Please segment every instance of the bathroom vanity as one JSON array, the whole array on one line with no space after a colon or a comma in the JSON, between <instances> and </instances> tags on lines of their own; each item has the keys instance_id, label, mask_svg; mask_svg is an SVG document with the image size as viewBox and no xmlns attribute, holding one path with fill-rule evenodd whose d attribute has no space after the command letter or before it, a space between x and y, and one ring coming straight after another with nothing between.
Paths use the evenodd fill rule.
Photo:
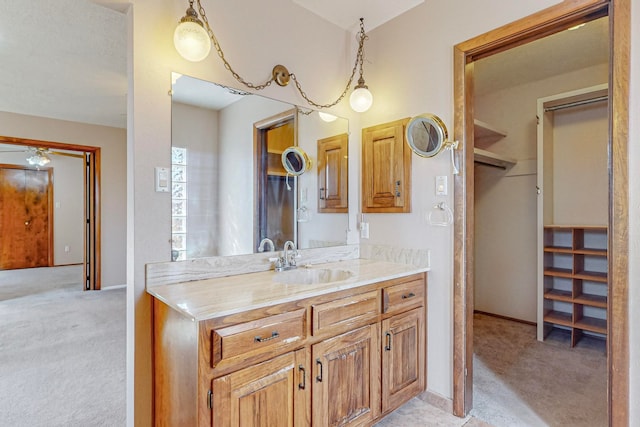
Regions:
<instances>
[{"instance_id":1,"label":"bathroom vanity","mask_svg":"<svg viewBox=\"0 0 640 427\"><path fill-rule=\"evenodd\" d=\"M151 287L147 290L153 297L154 395L155 426L369 426L426 388L426 268L360 259L354 259L283 272L268 271Z\"/></svg>"}]
</instances>

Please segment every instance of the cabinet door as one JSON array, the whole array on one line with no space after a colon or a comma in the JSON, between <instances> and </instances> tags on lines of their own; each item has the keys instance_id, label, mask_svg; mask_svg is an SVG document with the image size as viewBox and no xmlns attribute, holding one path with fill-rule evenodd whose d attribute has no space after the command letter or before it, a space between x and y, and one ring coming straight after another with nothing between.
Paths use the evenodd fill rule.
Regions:
<instances>
[{"instance_id":1,"label":"cabinet door","mask_svg":"<svg viewBox=\"0 0 640 427\"><path fill-rule=\"evenodd\" d=\"M319 192L318 211L322 213L348 213L348 134L342 134L335 136L318 140L318 184Z\"/></svg>"},{"instance_id":2,"label":"cabinet door","mask_svg":"<svg viewBox=\"0 0 640 427\"><path fill-rule=\"evenodd\" d=\"M368 425L378 416L380 409L379 380L379 328L375 325L369 325L318 343L312 347L313 385L312 421L314 427Z\"/></svg>"},{"instance_id":3,"label":"cabinet door","mask_svg":"<svg viewBox=\"0 0 640 427\"><path fill-rule=\"evenodd\" d=\"M382 321L383 344L382 359L382 411L386 412L394 409L424 390L426 381L425 366L426 351L425 322L425 307L420 307Z\"/></svg>"},{"instance_id":4,"label":"cabinet door","mask_svg":"<svg viewBox=\"0 0 640 427\"><path fill-rule=\"evenodd\" d=\"M309 366L308 353L304 348L213 380L212 385L213 396L212 425L216 427L251 427L255 426L266 427L276 426L299 427L309 425L310 401L310 380L307 367Z\"/></svg>"},{"instance_id":5,"label":"cabinet door","mask_svg":"<svg viewBox=\"0 0 640 427\"><path fill-rule=\"evenodd\" d=\"M366 213L387 212L403 213L411 211L410 197L411 157L411 151L405 144L405 128L409 119L404 119L385 124L363 129L362 134L362 200L363 204L362 211Z\"/></svg>"}]
</instances>

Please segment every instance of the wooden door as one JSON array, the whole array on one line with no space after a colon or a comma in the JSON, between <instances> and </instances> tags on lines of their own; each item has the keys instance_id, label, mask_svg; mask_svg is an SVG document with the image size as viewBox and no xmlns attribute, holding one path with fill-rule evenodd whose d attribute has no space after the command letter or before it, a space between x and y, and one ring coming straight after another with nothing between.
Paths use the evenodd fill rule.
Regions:
<instances>
[{"instance_id":1,"label":"wooden door","mask_svg":"<svg viewBox=\"0 0 640 427\"><path fill-rule=\"evenodd\" d=\"M318 211L322 213L348 213L348 134L342 134L318 140L318 180L319 194Z\"/></svg>"},{"instance_id":2,"label":"wooden door","mask_svg":"<svg viewBox=\"0 0 640 427\"><path fill-rule=\"evenodd\" d=\"M382 411L386 412L396 408L424 390L426 382L425 367L426 349L425 326L425 307L420 307L392 317L382 322L383 343L384 347L382 353Z\"/></svg>"},{"instance_id":3,"label":"wooden door","mask_svg":"<svg viewBox=\"0 0 640 427\"><path fill-rule=\"evenodd\" d=\"M312 347L313 381L312 421L314 427L369 425L378 415L380 411L379 378L379 328L375 325L369 325L321 342Z\"/></svg>"},{"instance_id":4,"label":"wooden door","mask_svg":"<svg viewBox=\"0 0 640 427\"><path fill-rule=\"evenodd\" d=\"M411 211L410 197L411 157L411 150L405 145L405 128L409 119L404 119L363 129L362 134L362 194L362 213L405 213Z\"/></svg>"},{"instance_id":5,"label":"wooden door","mask_svg":"<svg viewBox=\"0 0 640 427\"><path fill-rule=\"evenodd\" d=\"M52 211L51 206L52 200L51 169L36 170L14 165L1 165L0 170L0 270L52 266Z\"/></svg>"},{"instance_id":6,"label":"wooden door","mask_svg":"<svg viewBox=\"0 0 640 427\"><path fill-rule=\"evenodd\" d=\"M274 426L291 427L309 426L310 394L310 379L307 368L309 364L306 349L302 349L241 370L214 380L212 384L213 398L212 425L216 427L270 427Z\"/></svg>"}]
</instances>

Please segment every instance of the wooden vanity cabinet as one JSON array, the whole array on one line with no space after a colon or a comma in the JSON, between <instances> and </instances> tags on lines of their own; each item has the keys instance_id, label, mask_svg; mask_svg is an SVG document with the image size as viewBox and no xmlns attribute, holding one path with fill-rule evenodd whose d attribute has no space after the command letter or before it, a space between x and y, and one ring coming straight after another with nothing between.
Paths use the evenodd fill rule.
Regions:
<instances>
[{"instance_id":1,"label":"wooden vanity cabinet","mask_svg":"<svg viewBox=\"0 0 640 427\"><path fill-rule=\"evenodd\" d=\"M309 425L310 397L311 386L308 382L306 368L310 365L305 348L273 358L269 360L240 370L213 380L211 385L212 395L212 425L228 427L261 426L284 426L289 427Z\"/></svg>"},{"instance_id":2,"label":"wooden vanity cabinet","mask_svg":"<svg viewBox=\"0 0 640 427\"><path fill-rule=\"evenodd\" d=\"M313 427L335 426L358 426L371 425L380 413L379 376L379 324L372 324L326 340L312 346L313 384L312 423Z\"/></svg>"},{"instance_id":3,"label":"wooden vanity cabinet","mask_svg":"<svg viewBox=\"0 0 640 427\"><path fill-rule=\"evenodd\" d=\"M269 426L371 426L381 417L425 389L426 381L426 274L422 273L213 319L193 321L154 297L154 426L221 426L226 427Z\"/></svg>"}]
</instances>

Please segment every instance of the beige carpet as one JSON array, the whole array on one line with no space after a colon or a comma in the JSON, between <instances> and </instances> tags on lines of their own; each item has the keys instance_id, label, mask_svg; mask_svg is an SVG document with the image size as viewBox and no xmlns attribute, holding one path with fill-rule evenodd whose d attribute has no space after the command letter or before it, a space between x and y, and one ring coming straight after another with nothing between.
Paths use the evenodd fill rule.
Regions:
<instances>
[{"instance_id":1,"label":"beige carpet","mask_svg":"<svg viewBox=\"0 0 640 427\"><path fill-rule=\"evenodd\" d=\"M534 426L595 427L607 425L607 372L605 341L592 338L583 338L576 347L571 348L568 335L560 331L554 332L543 342L536 341L536 327L485 315L475 314L474 319L474 407L472 415L496 427Z\"/></svg>"},{"instance_id":2,"label":"beige carpet","mask_svg":"<svg viewBox=\"0 0 640 427\"><path fill-rule=\"evenodd\" d=\"M37 269L17 271L0 271L0 426L25 427L48 426L125 426L125 288L84 292L75 267L58 267L50 269Z\"/></svg>"}]
</instances>

